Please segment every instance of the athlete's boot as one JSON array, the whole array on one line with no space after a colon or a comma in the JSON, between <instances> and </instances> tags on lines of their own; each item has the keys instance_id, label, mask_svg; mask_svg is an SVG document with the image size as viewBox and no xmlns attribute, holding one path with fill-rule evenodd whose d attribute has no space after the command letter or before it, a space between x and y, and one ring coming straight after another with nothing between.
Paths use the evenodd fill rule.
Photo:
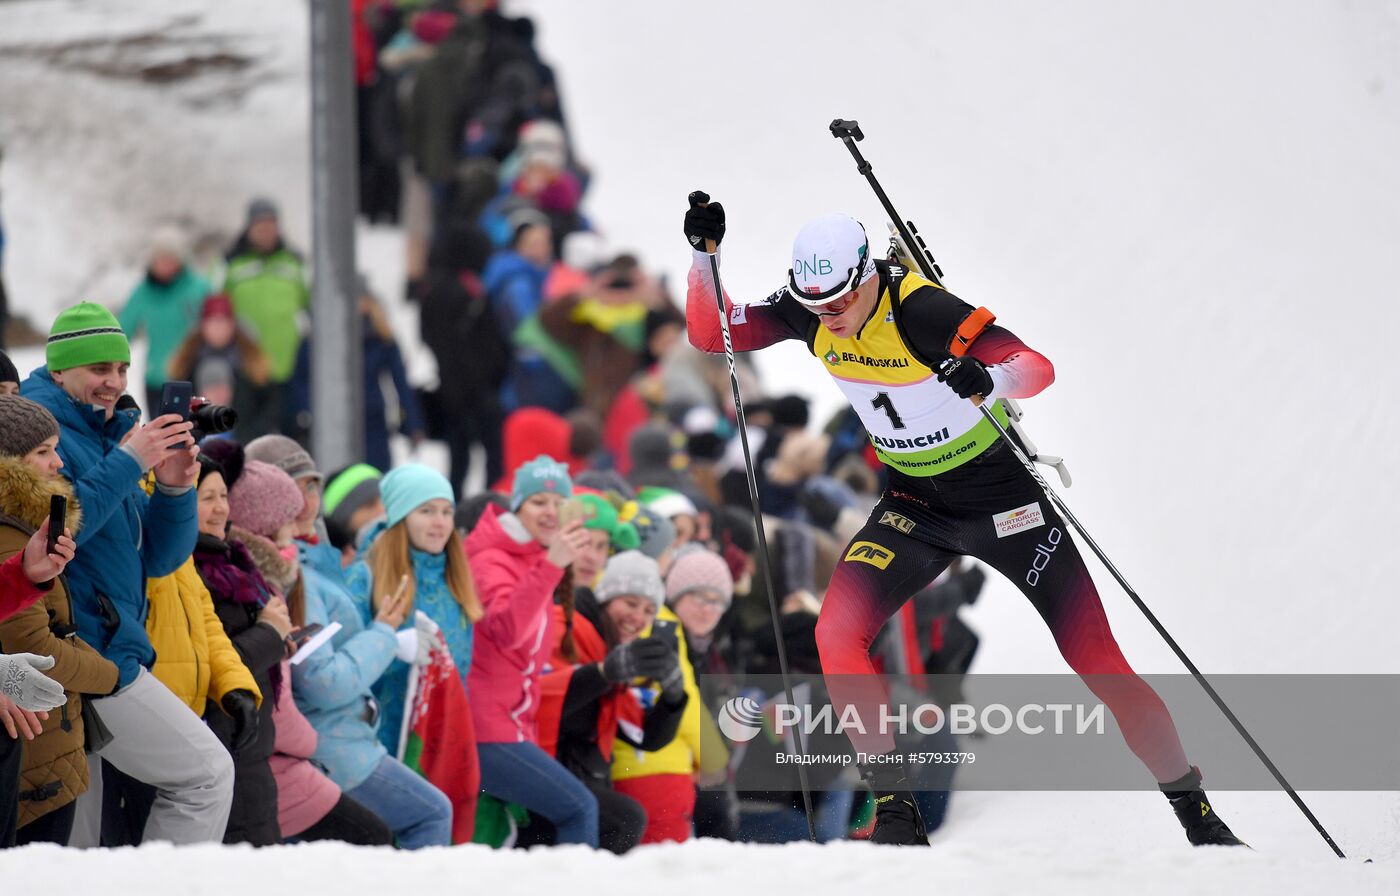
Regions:
<instances>
[{"instance_id":1,"label":"athlete's boot","mask_svg":"<svg viewBox=\"0 0 1400 896\"><path fill-rule=\"evenodd\" d=\"M869 841L876 844L910 846L928 846L928 836L916 802L908 787L905 765L901 763L877 763L862 767L861 774L872 790L875 802L875 827ZM891 758L898 754L890 754Z\"/></svg>"},{"instance_id":2,"label":"athlete's boot","mask_svg":"<svg viewBox=\"0 0 1400 896\"><path fill-rule=\"evenodd\" d=\"M1188 841L1195 846L1212 845L1235 846L1248 846L1238 838L1215 812L1205 792L1200 788L1201 774L1194 765L1189 773L1176 781L1160 785L1185 831Z\"/></svg>"}]
</instances>

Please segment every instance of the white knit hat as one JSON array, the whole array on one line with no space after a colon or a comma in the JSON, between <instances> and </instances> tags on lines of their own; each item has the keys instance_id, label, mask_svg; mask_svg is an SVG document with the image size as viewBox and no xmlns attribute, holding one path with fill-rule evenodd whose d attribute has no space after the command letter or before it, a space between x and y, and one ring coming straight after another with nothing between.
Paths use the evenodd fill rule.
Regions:
<instances>
[{"instance_id":1,"label":"white knit hat","mask_svg":"<svg viewBox=\"0 0 1400 896\"><path fill-rule=\"evenodd\" d=\"M665 600L665 590L657 562L636 550L621 551L609 559L595 593L598 603L602 605L615 598L626 595L643 597L653 602L659 610Z\"/></svg>"}]
</instances>

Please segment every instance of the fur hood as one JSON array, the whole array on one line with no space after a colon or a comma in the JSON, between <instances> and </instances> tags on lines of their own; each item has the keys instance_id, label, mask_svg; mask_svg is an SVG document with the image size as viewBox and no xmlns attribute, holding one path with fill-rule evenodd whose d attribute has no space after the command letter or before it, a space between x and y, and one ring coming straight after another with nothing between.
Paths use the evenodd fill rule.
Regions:
<instances>
[{"instance_id":1,"label":"fur hood","mask_svg":"<svg viewBox=\"0 0 1400 896\"><path fill-rule=\"evenodd\" d=\"M16 524L30 534L38 529L48 516L51 495L61 495L67 498L66 527L76 534L81 522L81 511L71 483L66 477L60 474L49 480L43 480L35 470L18 457L0 457L0 514L7 523Z\"/></svg>"},{"instance_id":2,"label":"fur hood","mask_svg":"<svg viewBox=\"0 0 1400 896\"><path fill-rule=\"evenodd\" d=\"M300 566L298 558L289 560L281 555L271 540L236 526L230 526L228 539L245 545L259 571L268 583L277 587L285 594L295 585L300 573Z\"/></svg>"}]
</instances>

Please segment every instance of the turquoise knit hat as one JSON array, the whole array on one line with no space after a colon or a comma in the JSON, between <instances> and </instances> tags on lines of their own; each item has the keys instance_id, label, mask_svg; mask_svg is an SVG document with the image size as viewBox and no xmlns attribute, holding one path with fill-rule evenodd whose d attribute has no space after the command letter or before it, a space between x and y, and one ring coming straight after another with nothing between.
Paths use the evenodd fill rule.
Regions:
<instances>
[{"instance_id":1,"label":"turquoise knit hat","mask_svg":"<svg viewBox=\"0 0 1400 896\"><path fill-rule=\"evenodd\" d=\"M53 324L46 346L46 362L50 372L106 362L131 362L130 348L126 335L111 312L96 303L82 302L61 312Z\"/></svg>"},{"instance_id":2,"label":"turquoise knit hat","mask_svg":"<svg viewBox=\"0 0 1400 896\"><path fill-rule=\"evenodd\" d=\"M512 511L518 510L527 499L536 494L543 492L552 492L566 499L572 496L572 482L566 465L543 454L523 464L516 470L513 481L510 506Z\"/></svg>"},{"instance_id":3,"label":"turquoise knit hat","mask_svg":"<svg viewBox=\"0 0 1400 896\"><path fill-rule=\"evenodd\" d=\"M386 526L396 525L417 508L428 501L441 498L455 505L453 490L447 479L437 471L420 464L408 464L396 468L384 475L379 484L380 495L386 510Z\"/></svg>"}]
</instances>

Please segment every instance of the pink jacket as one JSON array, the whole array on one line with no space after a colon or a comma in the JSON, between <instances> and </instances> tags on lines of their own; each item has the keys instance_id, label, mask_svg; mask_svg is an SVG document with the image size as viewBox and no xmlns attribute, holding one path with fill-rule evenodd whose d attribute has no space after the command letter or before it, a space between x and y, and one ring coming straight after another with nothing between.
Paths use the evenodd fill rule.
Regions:
<instances>
[{"instance_id":1,"label":"pink jacket","mask_svg":"<svg viewBox=\"0 0 1400 896\"><path fill-rule=\"evenodd\" d=\"M478 743L538 742L536 721L540 696L539 679L550 657L553 594L565 571L546 560L546 550L532 540L517 518L491 505L465 541L465 547L484 614L475 626L472 664L467 681Z\"/></svg>"},{"instance_id":2,"label":"pink jacket","mask_svg":"<svg viewBox=\"0 0 1400 896\"><path fill-rule=\"evenodd\" d=\"M317 737L315 730L298 709L287 684L292 681L289 663L282 663L283 690L273 712L276 734L274 753L268 759L278 787L278 816L282 837L287 838L298 836L326 816L340 799L341 789L309 761L316 749Z\"/></svg>"}]
</instances>

